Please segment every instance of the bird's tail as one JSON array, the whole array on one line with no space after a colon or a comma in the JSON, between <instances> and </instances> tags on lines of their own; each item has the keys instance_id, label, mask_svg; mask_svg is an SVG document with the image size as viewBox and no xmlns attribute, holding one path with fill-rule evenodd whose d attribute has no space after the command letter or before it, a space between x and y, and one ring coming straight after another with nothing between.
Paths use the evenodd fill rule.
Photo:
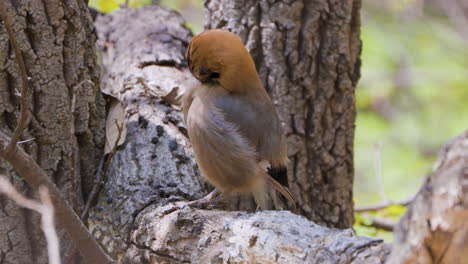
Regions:
<instances>
[{"instance_id":1,"label":"bird's tail","mask_svg":"<svg viewBox=\"0 0 468 264\"><path fill-rule=\"evenodd\" d=\"M288 187L282 185L275 180L270 175L266 174L266 184L259 186L257 190L253 194L253 196L258 208L264 210L281 210L294 209L296 205L296 202L291 193ZM293 208L290 208L289 204L293 204Z\"/></svg>"},{"instance_id":2,"label":"bird's tail","mask_svg":"<svg viewBox=\"0 0 468 264\"><path fill-rule=\"evenodd\" d=\"M291 193L288 187L284 186L279 183L269 175L267 174L266 180L273 188L279 192L293 204L294 204L295 206L296 202Z\"/></svg>"}]
</instances>

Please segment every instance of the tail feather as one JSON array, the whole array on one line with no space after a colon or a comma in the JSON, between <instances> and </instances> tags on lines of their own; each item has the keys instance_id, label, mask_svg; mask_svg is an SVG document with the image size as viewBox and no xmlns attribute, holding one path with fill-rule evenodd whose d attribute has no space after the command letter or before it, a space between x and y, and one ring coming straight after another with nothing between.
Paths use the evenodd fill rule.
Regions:
<instances>
[{"instance_id":1,"label":"tail feather","mask_svg":"<svg viewBox=\"0 0 468 264\"><path fill-rule=\"evenodd\" d=\"M283 210L290 209L294 210L296 207L296 202L288 187L287 170L285 166L274 167L268 162L264 161L260 163L262 168L266 172L264 175L265 179L265 183L258 187L258 189L253 193L255 201L258 207L264 210ZM288 199L293 207L288 209Z\"/></svg>"},{"instance_id":2,"label":"tail feather","mask_svg":"<svg viewBox=\"0 0 468 264\"><path fill-rule=\"evenodd\" d=\"M269 165L267 169L267 173L275 180L279 183L284 186L289 187L288 183L288 179L287 168L284 166L280 166L274 167L271 165Z\"/></svg>"},{"instance_id":3,"label":"tail feather","mask_svg":"<svg viewBox=\"0 0 468 264\"><path fill-rule=\"evenodd\" d=\"M296 200L293 197L289 189L290 188L288 188L284 186L279 183L269 175L267 175L266 179L268 183L272 186L292 203L295 205L296 204Z\"/></svg>"},{"instance_id":4,"label":"tail feather","mask_svg":"<svg viewBox=\"0 0 468 264\"><path fill-rule=\"evenodd\" d=\"M257 187L257 188L252 194L258 209L265 210L287 210L288 208L287 203L287 199L278 191L270 184L266 183Z\"/></svg>"}]
</instances>

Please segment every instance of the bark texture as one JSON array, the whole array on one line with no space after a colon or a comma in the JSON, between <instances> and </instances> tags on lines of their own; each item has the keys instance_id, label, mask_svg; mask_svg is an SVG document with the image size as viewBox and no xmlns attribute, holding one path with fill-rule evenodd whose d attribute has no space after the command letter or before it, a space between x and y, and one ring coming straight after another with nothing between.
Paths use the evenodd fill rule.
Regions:
<instances>
[{"instance_id":1,"label":"bark texture","mask_svg":"<svg viewBox=\"0 0 468 264\"><path fill-rule=\"evenodd\" d=\"M97 18L96 25L99 39L98 46L102 53L103 74L102 79L102 89L120 100L124 106L127 129L126 141L113 158L105 184L99 196L97 204L90 213L90 227L94 235L106 248L111 256L120 260L131 243L130 235L138 226L135 222L136 216L143 215L154 205L160 205L179 200L193 200L201 197L204 189L183 124L183 117L179 107L171 105L162 97L176 89L179 95L183 93L187 81L192 81L192 77L186 66L184 54L192 33L184 26L185 21L175 12L154 5L140 9L124 9Z\"/></svg>"},{"instance_id":2,"label":"bark texture","mask_svg":"<svg viewBox=\"0 0 468 264\"><path fill-rule=\"evenodd\" d=\"M355 237L351 230L338 230L319 226L300 216L285 212L273 212L269 211L254 213L230 211L190 209L185 201L201 197L205 188L194 159L182 120L180 107L168 104L167 94L176 89L182 94L187 84L194 81L184 62L185 50L191 37L190 32L185 28L183 19L176 13L157 6L149 6L138 10L123 9L97 19L98 45L102 53L103 71L102 88L120 100L125 107L127 128L126 141L115 154L104 187L99 196L97 204L90 213L90 229L111 255L121 263L383 263L389 251L388 246L375 239Z\"/></svg>"},{"instance_id":3,"label":"bark texture","mask_svg":"<svg viewBox=\"0 0 468 264\"><path fill-rule=\"evenodd\" d=\"M278 110L288 141L289 167L289 185L299 204L299 213L319 224L341 228L350 228L353 222L353 201L352 196L353 174L353 146L355 114L355 102L354 91L360 75L360 0L333 1L323 0L301 1L283 0L261 1L226 0L205 0L205 29L222 28L236 33L241 37L254 58L258 71Z\"/></svg>"},{"instance_id":4,"label":"bark texture","mask_svg":"<svg viewBox=\"0 0 468 264\"><path fill-rule=\"evenodd\" d=\"M28 96L32 117L30 125L23 134L22 139L35 139L21 145L48 174L78 213L83 205L83 194L87 193L102 152L104 140L104 101L98 86L98 68L96 64L96 55L94 29L88 10L83 0L56 1L15 0L17 1L2 1L7 5L9 19L25 61L31 89ZM7 199L0 199L0 263L43 263L47 261L44 239L39 227L40 223L37 214L19 208ZM19 104L18 91L21 91L21 79L5 27L0 24L0 130L10 136L17 123ZM9 165L0 159L0 169L9 174L17 187L24 192L30 192L30 188L16 176ZM61 243L63 252L71 245L60 230L62 238ZM72 100L74 96L76 102L72 110Z\"/></svg>"},{"instance_id":5,"label":"bark texture","mask_svg":"<svg viewBox=\"0 0 468 264\"><path fill-rule=\"evenodd\" d=\"M383 263L390 250L389 246L377 239L362 237L356 237L350 229L343 230L324 227L309 221L304 217L296 215L286 211L266 211L254 213L220 211L216 210L193 210L181 202L160 207L137 218L135 223L139 226L132 234L130 238L134 244L129 247L124 261L140 263L268 263L301 263L320 264L324 263L349 264L372 264Z\"/></svg>"},{"instance_id":6,"label":"bark texture","mask_svg":"<svg viewBox=\"0 0 468 264\"><path fill-rule=\"evenodd\" d=\"M435 170L422 187L395 230L395 245L387 264L405 264L415 263L430 264L468 264L468 258L468 139L468 130L461 135L447 144L441 152Z\"/></svg>"}]
</instances>

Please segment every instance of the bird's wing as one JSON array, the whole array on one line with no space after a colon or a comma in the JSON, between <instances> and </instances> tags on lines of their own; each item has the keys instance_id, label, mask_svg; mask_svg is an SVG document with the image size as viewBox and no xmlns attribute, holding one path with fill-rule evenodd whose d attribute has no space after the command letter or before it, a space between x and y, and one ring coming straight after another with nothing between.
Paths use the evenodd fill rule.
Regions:
<instances>
[{"instance_id":1,"label":"bird's wing","mask_svg":"<svg viewBox=\"0 0 468 264\"><path fill-rule=\"evenodd\" d=\"M256 161L256 154L255 150L243 136L238 132L237 127L225 120L224 115L221 111L208 102L204 102L201 98L195 97L192 101L190 108L187 114L187 127L189 135L199 167L211 183L224 192L238 192L253 191L253 189L262 178L262 174Z\"/></svg>"},{"instance_id":2,"label":"bird's wing","mask_svg":"<svg viewBox=\"0 0 468 264\"><path fill-rule=\"evenodd\" d=\"M286 165L286 147L277 115L275 110L268 97L265 105L260 105L265 100L260 100L255 104L236 96L224 95L213 99L210 103L203 104L201 99L195 98L188 114L188 127L189 133L199 165L206 177L217 175L209 181L219 188L224 184L226 189L241 191L253 191L254 194L259 192L254 188L264 188L257 185L257 179L265 179L269 186L282 194L294 205L295 201L288 188ZM266 209L280 208L285 209L285 202L268 187L258 195L254 195L257 203L261 208ZM266 160L270 168L266 169L261 165ZM274 202L274 207L268 204ZM279 163L274 163L275 158ZM217 180L223 182L217 184Z\"/></svg>"},{"instance_id":3,"label":"bird's wing","mask_svg":"<svg viewBox=\"0 0 468 264\"><path fill-rule=\"evenodd\" d=\"M182 107L184 118L185 123L187 123L188 113L192 103L194 99L195 87L190 87L189 85L189 87L186 91L183 96L182 105Z\"/></svg>"},{"instance_id":4,"label":"bird's wing","mask_svg":"<svg viewBox=\"0 0 468 264\"><path fill-rule=\"evenodd\" d=\"M286 166L287 156L287 149L286 144L279 119L276 110L269 97L266 93L254 97L232 94L220 97L215 100L215 105L223 114L226 120L236 126L241 134L254 146L259 156L257 160L266 160L274 167Z\"/></svg>"},{"instance_id":5,"label":"bird's wing","mask_svg":"<svg viewBox=\"0 0 468 264\"><path fill-rule=\"evenodd\" d=\"M267 179L273 187L284 195L293 204L295 203L288 189L288 180L286 164L287 162L287 147L278 116L275 108L269 97L266 93L255 96L250 96L246 97L241 95L229 94L218 98L215 102L216 107L222 112L226 120L235 125L239 131L250 143L254 147L258 155L257 159L261 162L267 161ZM276 194L272 191L268 191L271 198L274 202L276 208L285 208L282 206L276 204L285 204L281 198L275 200ZM269 199L259 199L263 201Z\"/></svg>"}]
</instances>

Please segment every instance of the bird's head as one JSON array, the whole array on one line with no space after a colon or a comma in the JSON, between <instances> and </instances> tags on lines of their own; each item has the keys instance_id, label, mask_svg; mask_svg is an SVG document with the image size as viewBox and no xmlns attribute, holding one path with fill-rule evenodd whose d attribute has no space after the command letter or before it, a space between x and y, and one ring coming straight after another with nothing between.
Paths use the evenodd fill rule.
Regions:
<instances>
[{"instance_id":1,"label":"bird's head","mask_svg":"<svg viewBox=\"0 0 468 264\"><path fill-rule=\"evenodd\" d=\"M252 58L239 37L235 34L224 30L215 29L206 31L194 37L190 43L187 52L187 59L188 65L193 76L201 82L207 84L217 84L230 92L242 92L262 86L256 70L254 62Z\"/></svg>"}]
</instances>

